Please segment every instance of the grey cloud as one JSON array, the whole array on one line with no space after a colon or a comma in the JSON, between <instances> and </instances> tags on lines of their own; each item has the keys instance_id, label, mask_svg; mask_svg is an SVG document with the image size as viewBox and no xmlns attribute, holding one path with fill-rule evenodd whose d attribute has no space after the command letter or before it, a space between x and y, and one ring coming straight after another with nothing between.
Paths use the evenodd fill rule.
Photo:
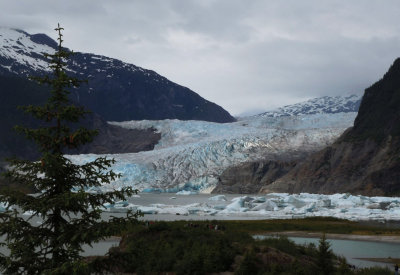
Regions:
<instances>
[{"instance_id":1,"label":"grey cloud","mask_svg":"<svg viewBox=\"0 0 400 275\"><path fill-rule=\"evenodd\" d=\"M156 0L142 1L138 0L98 1L86 0L57 1L51 0L0 0L0 25L20 28L32 33L43 32L54 37L53 30L58 21L64 26L67 46L77 51L92 52L117 58L156 71L174 81L192 89L204 97L221 105L233 114L272 108L318 96L360 92L380 78L399 54L400 44L400 26L398 18L400 7L397 0L357 0L351 1L327 0L248 1L236 0Z\"/></svg>"}]
</instances>

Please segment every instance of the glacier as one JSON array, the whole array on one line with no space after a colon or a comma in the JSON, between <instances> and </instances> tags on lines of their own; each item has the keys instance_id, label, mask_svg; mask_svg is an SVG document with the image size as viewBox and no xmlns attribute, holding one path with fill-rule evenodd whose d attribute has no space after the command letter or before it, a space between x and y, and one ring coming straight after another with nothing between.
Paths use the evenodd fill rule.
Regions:
<instances>
[{"instance_id":1,"label":"glacier","mask_svg":"<svg viewBox=\"0 0 400 275\"><path fill-rule=\"evenodd\" d=\"M133 153L107 155L107 157L113 158L117 161L111 168L116 172L123 176L111 184L102 186L101 191L116 189L126 186L130 186L142 192L175 192L184 191L204 193L210 193L217 184L219 175L228 167L244 162L265 159L279 159L290 156L300 155L305 152L312 152L330 144L348 128L352 126L357 113L353 112L346 113L324 114L315 114L299 116L287 116L277 117L255 116L240 119L236 122L223 124L201 121L184 121L176 120L109 122L111 124L130 129L143 129L152 127L161 133L161 139L153 151ZM72 155L68 156L74 163L83 163L96 159L98 155L88 154L86 155Z\"/></svg>"}]
</instances>

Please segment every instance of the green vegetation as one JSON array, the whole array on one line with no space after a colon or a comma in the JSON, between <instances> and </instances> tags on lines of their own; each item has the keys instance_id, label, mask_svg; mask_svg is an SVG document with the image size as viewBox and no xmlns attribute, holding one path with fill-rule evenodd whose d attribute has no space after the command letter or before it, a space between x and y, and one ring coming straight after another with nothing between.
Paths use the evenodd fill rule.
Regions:
<instances>
[{"instance_id":1,"label":"green vegetation","mask_svg":"<svg viewBox=\"0 0 400 275\"><path fill-rule=\"evenodd\" d=\"M144 225L131 229L129 233L125 234L119 248L111 250L108 257L95 259L96 265L103 269L112 268L108 271L113 273L124 272L128 273L135 272L139 274L157 274L163 272L175 272L179 274L204 274L225 271L230 271L239 274L264 274L271 271L277 274L288 272L294 268L303 270L305 275L313 271L318 271L316 264L308 259L306 250L283 237L276 239L268 239L261 241L254 240L249 234L224 228L215 230L215 223L189 224L160 222L149 226ZM293 256L303 256L307 257L297 259ZM311 254L316 255L315 247ZM217 228L221 228L220 223Z\"/></svg>"},{"instance_id":2,"label":"green vegetation","mask_svg":"<svg viewBox=\"0 0 400 275\"><path fill-rule=\"evenodd\" d=\"M394 228L378 226L378 224L369 224L346 220L328 217L311 217L313 218L297 219L266 220L226 221L219 221L220 224L237 231L246 232L252 234L271 232L293 231L314 232L322 232L336 234L349 234L372 235L400 235L400 228ZM178 221L176 223L183 223Z\"/></svg>"},{"instance_id":3,"label":"green vegetation","mask_svg":"<svg viewBox=\"0 0 400 275\"><path fill-rule=\"evenodd\" d=\"M202 220L196 221L197 224L202 225L213 223L217 223L222 226L230 229L236 232L240 232L248 234L271 233L289 231L295 231L320 233L323 232L327 234L346 234L369 235L377 236L382 235L400 235L400 227L392 227L377 223L371 223L352 221L330 217L308 217L310 218L292 219L258 220ZM188 221L171 221L167 223L174 227L183 227Z\"/></svg>"},{"instance_id":4,"label":"green vegetation","mask_svg":"<svg viewBox=\"0 0 400 275\"><path fill-rule=\"evenodd\" d=\"M143 227L136 231L126 235L122 245L125 248L123 253L119 252L111 253L111 257L115 260L119 260L124 259L125 265L128 270L134 270L140 273L171 271L175 271L179 274L203 274L209 272L216 272L220 270L228 270L236 253L236 248L233 244L239 242L252 242L250 235L238 234L232 235L214 231L207 228L205 226L196 228L182 227L171 228L167 223L157 223L156 225L152 225L147 228Z\"/></svg>"},{"instance_id":5,"label":"green vegetation","mask_svg":"<svg viewBox=\"0 0 400 275\"><path fill-rule=\"evenodd\" d=\"M116 200L125 200L125 196L131 196L136 192L129 188L101 194L85 193L87 189L111 182L119 176L109 169L115 160L102 157L82 165L76 165L64 156L65 149L78 147L91 141L98 131L82 128L72 129L69 125L79 122L88 112L81 107L73 105L69 100L69 90L79 86L82 82L66 74L66 60L72 53L62 47L62 28L58 27L58 48L54 55L47 55L50 60L49 68L54 72L51 76L37 77L32 79L51 87L50 96L45 104L41 106L28 105L23 108L28 113L41 122L39 128L16 128L39 146L40 156L36 161L13 159L9 161L11 169L5 172L7 183L0 191L0 201L8 206L6 212L0 213L0 235L5 237L0 245L8 247L10 254L0 254L0 269L7 274L89 274L92 266L80 256L83 244L90 244L120 232L136 221L137 215L130 212L123 218L112 218L107 221L100 220L104 203L112 203ZM41 192L36 196L25 194L23 188L31 188ZM33 213L31 218L25 218L21 214L27 211ZM42 222L38 224L31 221L32 217L38 217ZM18 184L21 188L15 188Z\"/></svg>"},{"instance_id":6,"label":"green vegetation","mask_svg":"<svg viewBox=\"0 0 400 275\"><path fill-rule=\"evenodd\" d=\"M322 238L318 247L312 244L306 246L298 245L284 236L279 236L258 240L254 239L247 232L226 227L226 222L216 221L195 222L195 224L179 221L181 222L157 222L152 224L144 223L131 228L123 237L119 247L112 249L106 257L95 258L93 262L101 270L106 270L113 274L123 273L152 274L174 273L179 274L205 274L223 272L228 272L236 274L362 274L389 274L387 269L376 268L351 270L344 258L335 255L331 252L329 242ZM218 225L218 230L215 230L215 225Z\"/></svg>"}]
</instances>

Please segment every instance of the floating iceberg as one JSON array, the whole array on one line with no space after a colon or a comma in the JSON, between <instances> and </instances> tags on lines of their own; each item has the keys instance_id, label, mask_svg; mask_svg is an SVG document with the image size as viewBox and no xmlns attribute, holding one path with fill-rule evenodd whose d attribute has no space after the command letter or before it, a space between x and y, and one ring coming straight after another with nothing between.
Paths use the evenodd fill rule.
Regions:
<instances>
[{"instance_id":1,"label":"floating iceberg","mask_svg":"<svg viewBox=\"0 0 400 275\"><path fill-rule=\"evenodd\" d=\"M279 209L277 204L273 201L271 200L267 200L266 202L259 204L258 204L252 208L251 207L251 211L258 211L262 210L267 211L274 211Z\"/></svg>"},{"instance_id":2,"label":"floating iceberg","mask_svg":"<svg viewBox=\"0 0 400 275\"><path fill-rule=\"evenodd\" d=\"M241 218L256 219L285 219L311 217L321 216L341 218L351 220L396 220L400 221L400 197L373 197L357 196L346 194L338 194L328 195L301 193L300 194L275 193L262 196L242 196L232 197L232 195L221 195L215 196L207 195L190 195L173 200L173 205L168 194L143 194L141 198L132 198L127 202L114 203L112 207L106 209L111 212L123 212L129 209L134 211L138 210L145 214L158 215L156 219L158 219L164 215L180 215L187 216L188 219L192 219L196 216L204 216L207 220L207 216L213 216L217 218L225 219L228 217L231 219ZM138 205L139 200L143 200L140 202L147 202L146 205ZM160 199L165 198L165 203L159 203Z\"/></svg>"},{"instance_id":3,"label":"floating iceberg","mask_svg":"<svg viewBox=\"0 0 400 275\"><path fill-rule=\"evenodd\" d=\"M8 204L1 202L0 203L0 212L5 212L7 208L7 206ZM12 209L11 206L10 209Z\"/></svg>"}]
</instances>

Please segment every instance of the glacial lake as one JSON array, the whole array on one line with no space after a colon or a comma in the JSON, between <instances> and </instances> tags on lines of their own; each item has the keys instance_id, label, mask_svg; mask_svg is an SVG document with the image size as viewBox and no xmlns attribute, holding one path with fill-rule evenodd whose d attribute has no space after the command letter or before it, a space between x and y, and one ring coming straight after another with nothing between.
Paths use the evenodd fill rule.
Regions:
<instances>
[{"instance_id":1,"label":"glacial lake","mask_svg":"<svg viewBox=\"0 0 400 275\"><path fill-rule=\"evenodd\" d=\"M333 239L327 239L331 245L331 248L334 253L338 255L344 256L349 264L355 265L357 267L366 267L379 266L393 268L393 264L382 263L362 260L356 258L400 258L400 243L392 243L368 241L343 240ZM289 239L294 241L297 244L303 245L305 244L312 243L318 247L319 243L319 238L299 237L288 237ZM271 237L271 235L256 235L255 238L260 239Z\"/></svg>"},{"instance_id":2,"label":"glacial lake","mask_svg":"<svg viewBox=\"0 0 400 275\"><path fill-rule=\"evenodd\" d=\"M215 199L216 194L199 194L181 195L173 193L163 193L159 194L151 193L141 193L136 196L132 197L127 200L127 207L121 207L111 208L101 216L106 220L113 216L119 217L124 216L127 209L134 209L138 206L151 210L139 219L144 220L156 221L161 220L169 221L176 220L243 220L289 218L301 218L311 216L309 215L285 215L287 216L274 215L273 212L282 212L286 211L279 205L279 211L252 211L244 210L239 207L237 212L233 209L232 211L223 213L222 210L212 213L201 210L223 209L230 205L235 198L246 197L246 195L240 194L225 194L223 199ZM378 242L364 241L338 240L332 239L330 242L335 253L345 256L351 264L362 267L376 265L387 266L387 264L358 260L353 258L375 258L395 257L400 258L400 244L395 244ZM248 207L248 203L256 205L263 203L262 198L277 200L281 200L292 207L298 209L318 201L320 195L314 194L297 195L297 197L289 195L264 195L256 194L247 196L252 197L252 201L243 200L244 206ZM357 218L357 212L361 214L361 223L386 227L400 227L400 220L393 220L380 219L370 220L366 219L366 211L371 212L376 217L380 217L382 210L376 209L370 209L364 206L360 208L351 216ZM113 246L118 246L119 240L108 240L93 244L93 248L88 246L84 247L84 256L93 255L104 255ZM332 199L333 204L335 199L344 205L341 209L352 208L360 201L365 201L372 205L374 198L359 197L353 196L348 197L344 194L340 194ZM311 242L318 243L318 239L312 238L289 237L297 243L302 244L306 242ZM326 211L336 211L333 213L339 213L343 210L334 209L333 207L326 207L321 204L322 215ZM315 208L314 212L309 212L313 215L318 216L318 208ZM193 213L187 211L191 209L200 209L200 210ZM39 223L39 219L33 219L32 223ZM150 214L155 209L160 212ZM392 209L396 209L396 201ZM392 215L397 213L392 210ZM400 198L393 198L394 201Z\"/></svg>"}]
</instances>

